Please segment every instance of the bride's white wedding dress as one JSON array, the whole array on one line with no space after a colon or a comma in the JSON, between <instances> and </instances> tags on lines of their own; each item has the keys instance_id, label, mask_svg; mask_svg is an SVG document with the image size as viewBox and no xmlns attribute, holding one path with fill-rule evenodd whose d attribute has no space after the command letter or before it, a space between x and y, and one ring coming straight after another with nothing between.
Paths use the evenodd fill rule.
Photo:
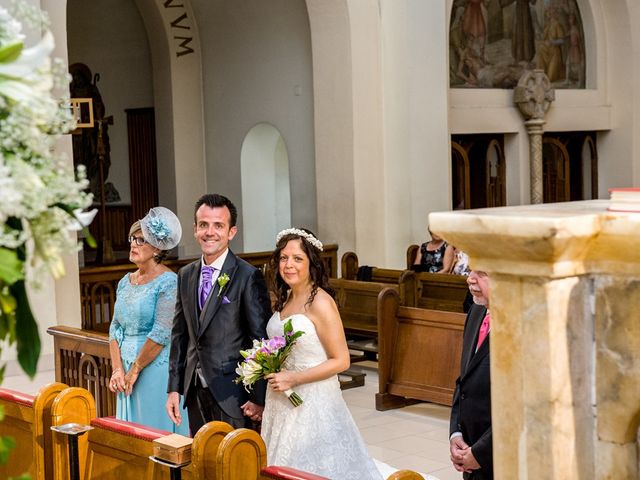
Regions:
<instances>
[{"instance_id":1,"label":"bride's white wedding dress","mask_svg":"<svg viewBox=\"0 0 640 480\"><path fill-rule=\"evenodd\" d=\"M287 466L338 480L353 480L383 479L373 459L369 456L362 438L343 399L337 375L328 379L298 386L293 389L304 400L302 405L294 407L283 393L268 388L262 422L262 435L267 446L267 460L269 465ZM301 371L317 365L326 360L327 356L310 319L301 313L291 316L294 331L303 330L304 334L298 338L285 364L286 369ZM284 323L277 311L268 322L267 331L269 337L282 336Z\"/></svg>"}]
</instances>

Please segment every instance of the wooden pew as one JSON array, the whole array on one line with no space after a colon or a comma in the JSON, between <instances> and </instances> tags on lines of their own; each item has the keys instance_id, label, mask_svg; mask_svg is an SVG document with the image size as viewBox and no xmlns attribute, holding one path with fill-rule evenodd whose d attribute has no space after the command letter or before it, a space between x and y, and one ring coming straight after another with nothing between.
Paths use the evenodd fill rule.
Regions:
<instances>
[{"instance_id":1,"label":"wooden pew","mask_svg":"<svg viewBox=\"0 0 640 480\"><path fill-rule=\"evenodd\" d=\"M386 410L403 406L416 400L428 401L445 405L451 405L456 379L459 373L465 315L461 313L431 310L401 306L397 292L393 289L385 289L380 295L378 307L379 351L378 360L379 392L376 396L376 410Z\"/></svg>"},{"instance_id":2,"label":"wooden pew","mask_svg":"<svg viewBox=\"0 0 640 480\"><path fill-rule=\"evenodd\" d=\"M42 387L35 396L30 395L8 389L0 388L0 405L4 410L5 417L0 424L0 435L13 437L16 442L16 446L10 454L7 463L0 466L0 478L16 477L24 473L28 472L33 480L43 480L53 478L51 416L51 410L53 402L57 395L68 387L60 383L52 383Z\"/></svg>"},{"instance_id":3,"label":"wooden pew","mask_svg":"<svg viewBox=\"0 0 640 480\"><path fill-rule=\"evenodd\" d=\"M83 329L104 332L108 332L111 319L113 315L113 308L115 301L115 294L118 282L126 273L135 271L137 267L129 263L116 265L80 268L81 316L81 325ZM329 277L337 277L337 244L326 244L323 249L321 256L325 262ZM238 256L265 272L267 264L272 254L272 250L263 252L251 252L238 254ZM166 260L165 264L176 272L183 266L195 260L195 258Z\"/></svg>"}]
</instances>

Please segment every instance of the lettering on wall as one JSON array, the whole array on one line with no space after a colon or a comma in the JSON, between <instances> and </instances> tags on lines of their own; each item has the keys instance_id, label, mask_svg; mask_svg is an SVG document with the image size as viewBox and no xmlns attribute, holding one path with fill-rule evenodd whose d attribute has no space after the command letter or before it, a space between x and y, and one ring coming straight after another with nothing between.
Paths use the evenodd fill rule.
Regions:
<instances>
[{"instance_id":1,"label":"lettering on wall","mask_svg":"<svg viewBox=\"0 0 640 480\"><path fill-rule=\"evenodd\" d=\"M169 24L173 37L176 56L179 57L190 54L195 52L190 45L193 40L191 33L191 22L184 4L177 0L161 0L165 9L169 15Z\"/></svg>"}]
</instances>

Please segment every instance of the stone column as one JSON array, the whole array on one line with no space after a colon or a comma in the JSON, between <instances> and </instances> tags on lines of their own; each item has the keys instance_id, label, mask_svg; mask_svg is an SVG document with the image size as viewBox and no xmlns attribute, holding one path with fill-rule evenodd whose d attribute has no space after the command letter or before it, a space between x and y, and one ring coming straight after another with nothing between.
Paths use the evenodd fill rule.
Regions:
<instances>
[{"instance_id":1,"label":"stone column","mask_svg":"<svg viewBox=\"0 0 640 480\"><path fill-rule=\"evenodd\" d=\"M491 337L492 411L495 479L593 480L616 479L639 479L637 434L640 421L640 251L637 247L637 232L640 228L640 214L616 214L607 211L608 200L433 213L428 219L432 230L469 254L472 268L489 272L491 285L492 330Z\"/></svg>"},{"instance_id":2,"label":"stone column","mask_svg":"<svg viewBox=\"0 0 640 480\"><path fill-rule=\"evenodd\" d=\"M514 90L514 101L525 118L525 123L530 141L530 186L531 204L537 204L543 203L543 177L542 154L542 139L544 120L545 115L555 97L555 93L550 84L549 80L543 70L537 69L532 71L525 71L519 80L518 85Z\"/></svg>"}]
</instances>

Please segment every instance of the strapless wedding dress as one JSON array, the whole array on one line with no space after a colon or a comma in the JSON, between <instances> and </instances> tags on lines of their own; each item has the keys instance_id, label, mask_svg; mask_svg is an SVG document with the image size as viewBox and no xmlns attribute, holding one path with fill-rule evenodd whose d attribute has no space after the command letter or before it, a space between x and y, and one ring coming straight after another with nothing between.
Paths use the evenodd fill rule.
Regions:
<instances>
[{"instance_id":1,"label":"strapless wedding dress","mask_svg":"<svg viewBox=\"0 0 640 480\"><path fill-rule=\"evenodd\" d=\"M293 389L304 400L302 405L294 407L282 392L275 392L268 387L262 421L262 435L267 446L267 461L269 465L288 466L336 480L352 480L384 479L374 461L369 455L363 440L343 399L337 375L325 380L297 386ZM300 371L316 366L326 360L327 356L311 320L303 314L296 314L291 317L294 331L305 331L295 344L285 364L286 369ZM268 322L267 331L269 337L282 336L284 323L277 311Z\"/></svg>"}]
</instances>

